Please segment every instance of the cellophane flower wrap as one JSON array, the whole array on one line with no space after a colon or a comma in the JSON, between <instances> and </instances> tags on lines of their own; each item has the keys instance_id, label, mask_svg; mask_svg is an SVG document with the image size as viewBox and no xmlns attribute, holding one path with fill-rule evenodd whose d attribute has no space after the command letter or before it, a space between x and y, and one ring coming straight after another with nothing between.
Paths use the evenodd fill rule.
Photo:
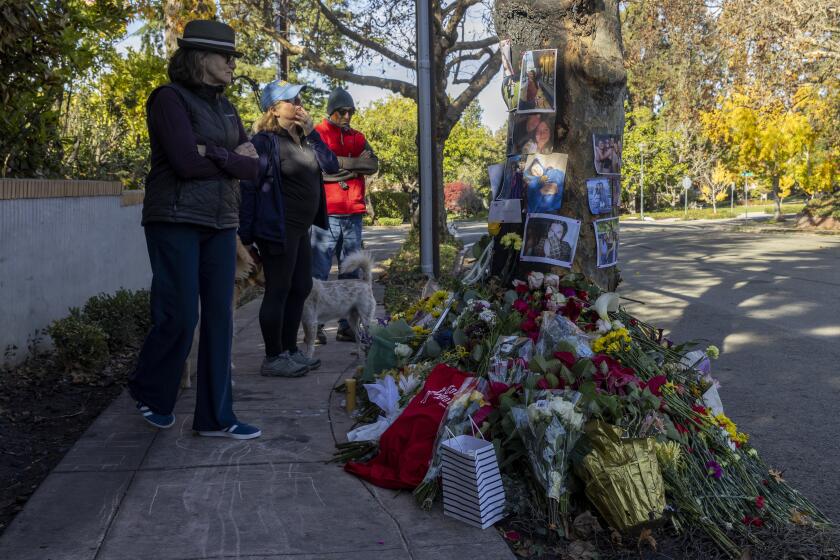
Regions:
<instances>
[{"instance_id":1,"label":"cellophane flower wrap","mask_svg":"<svg viewBox=\"0 0 840 560\"><path fill-rule=\"evenodd\" d=\"M565 516L568 512L569 496L570 456L581 435L585 418L578 405L581 395L574 391L541 391L533 402L524 406L513 406L509 412L517 432L525 447L534 477L543 489L547 502L549 523L555 527L566 523Z\"/></svg>"}]
</instances>

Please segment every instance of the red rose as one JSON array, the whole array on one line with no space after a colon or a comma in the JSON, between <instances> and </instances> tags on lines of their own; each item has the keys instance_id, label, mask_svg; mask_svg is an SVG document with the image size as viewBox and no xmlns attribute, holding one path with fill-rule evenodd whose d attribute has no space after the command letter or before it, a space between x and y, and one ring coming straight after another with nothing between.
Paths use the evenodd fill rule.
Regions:
<instances>
[{"instance_id":1,"label":"red rose","mask_svg":"<svg viewBox=\"0 0 840 560\"><path fill-rule=\"evenodd\" d=\"M764 508L765 504L765 498L760 495L755 498L755 504L758 509L760 509Z\"/></svg>"},{"instance_id":2,"label":"red rose","mask_svg":"<svg viewBox=\"0 0 840 560\"><path fill-rule=\"evenodd\" d=\"M524 315L528 311L529 307L525 301L521 299L517 299L517 300L513 302L512 306L514 310Z\"/></svg>"},{"instance_id":3,"label":"red rose","mask_svg":"<svg viewBox=\"0 0 840 560\"><path fill-rule=\"evenodd\" d=\"M576 360L575 356L570 352L555 352L554 357L561 361L565 366L571 368L575 364Z\"/></svg>"},{"instance_id":4,"label":"red rose","mask_svg":"<svg viewBox=\"0 0 840 560\"><path fill-rule=\"evenodd\" d=\"M517 284L515 288L516 293L521 294L527 293L528 292L528 288L527 284Z\"/></svg>"},{"instance_id":5,"label":"red rose","mask_svg":"<svg viewBox=\"0 0 840 560\"><path fill-rule=\"evenodd\" d=\"M537 330L537 325L535 321L531 318L527 318L520 323L520 329L526 333L530 333Z\"/></svg>"}]
</instances>

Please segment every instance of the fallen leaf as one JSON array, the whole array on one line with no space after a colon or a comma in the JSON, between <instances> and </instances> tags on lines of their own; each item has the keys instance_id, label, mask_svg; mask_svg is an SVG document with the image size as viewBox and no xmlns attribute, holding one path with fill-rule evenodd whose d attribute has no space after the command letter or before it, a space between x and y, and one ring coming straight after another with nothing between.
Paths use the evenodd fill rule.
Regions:
<instances>
[{"instance_id":1,"label":"fallen leaf","mask_svg":"<svg viewBox=\"0 0 840 560\"><path fill-rule=\"evenodd\" d=\"M790 518L791 522L797 525L808 525L809 523L806 515L800 512L796 509L792 507Z\"/></svg>"},{"instance_id":2,"label":"fallen leaf","mask_svg":"<svg viewBox=\"0 0 840 560\"><path fill-rule=\"evenodd\" d=\"M613 544L617 546L621 546L622 544L622 537L620 533L616 530L614 528L611 533L610 538Z\"/></svg>"},{"instance_id":3,"label":"fallen leaf","mask_svg":"<svg viewBox=\"0 0 840 560\"><path fill-rule=\"evenodd\" d=\"M566 558L570 560L597 560L599 555L594 543L590 541L574 541L569 545Z\"/></svg>"},{"instance_id":4,"label":"fallen leaf","mask_svg":"<svg viewBox=\"0 0 840 560\"><path fill-rule=\"evenodd\" d=\"M773 478L775 482L780 483L784 483L785 481L786 480L782 477L783 471L782 471L770 468L772 469L769 469L769 475Z\"/></svg>"},{"instance_id":5,"label":"fallen leaf","mask_svg":"<svg viewBox=\"0 0 840 560\"><path fill-rule=\"evenodd\" d=\"M576 537L585 540L587 539L592 535L601 531L602 529L596 517L591 512L586 511L575 518L572 524L572 532Z\"/></svg>"},{"instance_id":6,"label":"fallen leaf","mask_svg":"<svg viewBox=\"0 0 840 560\"><path fill-rule=\"evenodd\" d=\"M745 548L744 550L743 548L740 558L740 560L752 560L752 557L751 552L749 548Z\"/></svg>"},{"instance_id":7,"label":"fallen leaf","mask_svg":"<svg viewBox=\"0 0 840 560\"><path fill-rule=\"evenodd\" d=\"M653 551L657 551L657 543L652 534L652 529L646 528L641 531L638 541L637 546L641 550L643 544L647 544Z\"/></svg>"}]
</instances>

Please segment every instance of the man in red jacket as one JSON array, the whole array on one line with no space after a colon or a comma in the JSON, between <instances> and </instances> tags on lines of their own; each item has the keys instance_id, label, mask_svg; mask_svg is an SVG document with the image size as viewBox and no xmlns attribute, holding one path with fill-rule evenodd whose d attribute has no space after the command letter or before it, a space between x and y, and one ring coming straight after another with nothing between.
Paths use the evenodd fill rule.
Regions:
<instances>
[{"instance_id":1,"label":"man in red jacket","mask_svg":"<svg viewBox=\"0 0 840 560\"><path fill-rule=\"evenodd\" d=\"M333 254L337 258L339 267L346 256L362 249L362 218L367 213L373 216L373 209L366 206L365 176L378 172L378 160L363 134L349 126L355 111L355 104L349 93L339 86L330 95L327 108L327 117L315 127L323 140L338 158L340 169L337 174L324 174L329 230L313 226L311 240L313 255L312 276L321 280L327 280L332 264ZM340 341L356 341L346 320L341 319L336 339ZM319 324L318 341L322 344L326 344L326 336ZM356 277L357 271L349 274L339 274L339 279Z\"/></svg>"}]
</instances>

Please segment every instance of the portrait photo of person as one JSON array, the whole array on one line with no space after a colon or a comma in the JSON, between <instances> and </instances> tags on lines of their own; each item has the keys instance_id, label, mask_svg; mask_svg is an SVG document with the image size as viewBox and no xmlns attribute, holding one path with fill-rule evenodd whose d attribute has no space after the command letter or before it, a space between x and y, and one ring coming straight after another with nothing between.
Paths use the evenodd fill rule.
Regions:
<instances>
[{"instance_id":1,"label":"portrait photo of person","mask_svg":"<svg viewBox=\"0 0 840 560\"><path fill-rule=\"evenodd\" d=\"M593 134L593 142L594 162L595 170L600 175L620 175L622 159L622 142L621 135L613 134Z\"/></svg>"},{"instance_id":2,"label":"portrait photo of person","mask_svg":"<svg viewBox=\"0 0 840 560\"><path fill-rule=\"evenodd\" d=\"M523 54L519 87L519 101L516 108L518 112L556 112L555 98L557 50L552 49L528 51Z\"/></svg>"},{"instance_id":3,"label":"portrait photo of person","mask_svg":"<svg viewBox=\"0 0 840 560\"><path fill-rule=\"evenodd\" d=\"M554 137L555 115L548 113L526 113L524 114L516 114L512 120L512 142L509 148L509 154L550 154L554 147Z\"/></svg>"},{"instance_id":4,"label":"portrait photo of person","mask_svg":"<svg viewBox=\"0 0 840 560\"><path fill-rule=\"evenodd\" d=\"M595 232L597 255L597 264L598 268L604 268L616 265L618 260L619 226L619 218L607 218L592 222Z\"/></svg>"},{"instance_id":5,"label":"portrait photo of person","mask_svg":"<svg viewBox=\"0 0 840 560\"><path fill-rule=\"evenodd\" d=\"M589 207L592 214L602 214L612 212L613 202L612 192L609 179L605 178L592 178L586 180Z\"/></svg>"},{"instance_id":6,"label":"portrait photo of person","mask_svg":"<svg viewBox=\"0 0 840 560\"><path fill-rule=\"evenodd\" d=\"M555 212L561 208L565 183L565 175L568 158L568 154L552 154L544 155L536 154L529 156L526 160L523 179L527 189L527 204L528 212L533 213Z\"/></svg>"},{"instance_id":7,"label":"portrait photo of person","mask_svg":"<svg viewBox=\"0 0 840 560\"><path fill-rule=\"evenodd\" d=\"M525 237L520 257L523 262L537 262L566 268L570 268L574 259L580 228L580 221L558 215L542 213L528 214L525 227Z\"/></svg>"}]
</instances>

